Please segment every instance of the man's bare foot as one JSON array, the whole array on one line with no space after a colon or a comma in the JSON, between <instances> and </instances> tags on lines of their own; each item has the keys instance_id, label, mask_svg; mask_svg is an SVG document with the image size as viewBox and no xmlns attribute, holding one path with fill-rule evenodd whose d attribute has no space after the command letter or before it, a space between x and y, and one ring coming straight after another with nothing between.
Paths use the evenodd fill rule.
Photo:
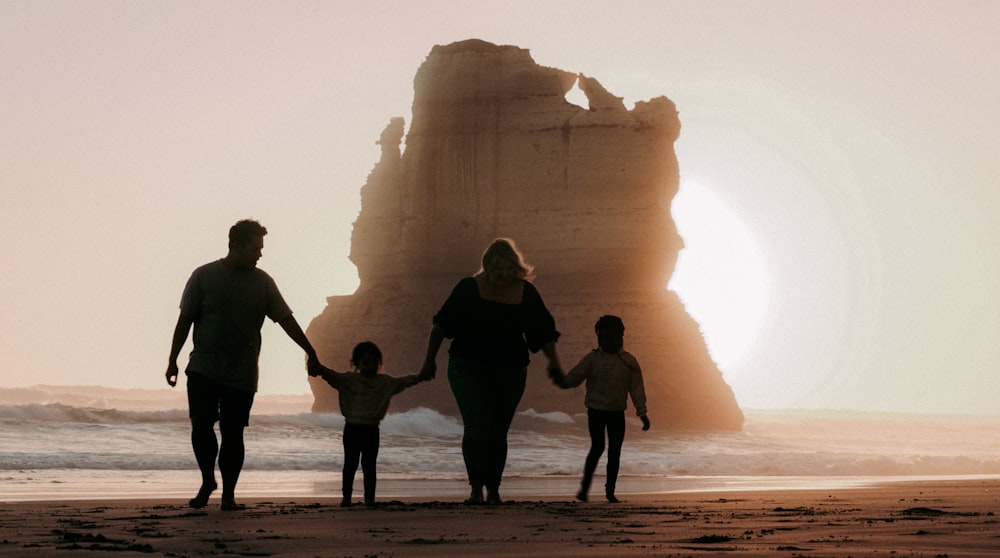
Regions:
<instances>
[{"instance_id":1,"label":"man's bare foot","mask_svg":"<svg viewBox=\"0 0 1000 558\"><path fill-rule=\"evenodd\" d=\"M232 496L223 496L221 504L221 511L240 511L246 509L245 505L236 503Z\"/></svg>"},{"instance_id":2,"label":"man's bare foot","mask_svg":"<svg viewBox=\"0 0 1000 558\"><path fill-rule=\"evenodd\" d=\"M211 495L214 490L217 489L217 484L213 482L211 485L202 485L195 497L189 500L189 507L196 509L202 508L206 506Z\"/></svg>"}]
</instances>

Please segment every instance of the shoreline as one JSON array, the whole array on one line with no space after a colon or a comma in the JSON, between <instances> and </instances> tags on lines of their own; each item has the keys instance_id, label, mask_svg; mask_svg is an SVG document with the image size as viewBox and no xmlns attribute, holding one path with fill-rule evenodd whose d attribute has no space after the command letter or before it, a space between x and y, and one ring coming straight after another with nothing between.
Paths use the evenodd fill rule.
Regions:
<instances>
[{"instance_id":1,"label":"shoreline","mask_svg":"<svg viewBox=\"0 0 1000 558\"><path fill-rule=\"evenodd\" d=\"M388 500L374 507L339 508L339 498L238 498L248 509L236 512L220 511L217 493L205 509L188 509L185 499L122 499L0 503L0 556L78 556L79 550L176 556L222 553L253 556L421 556L516 555L525 557L560 556L795 556L852 557L873 555L973 557L994 556L1000 545L1000 478L904 481L868 486L833 489L726 490L699 492L621 494L622 504L608 504L598 490L591 502L581 503L570 498L511 497L501 506L464 506L460 497L433 499L410 497Z\"/></svg>"},{"instance_id":2,"label":"shoreline","mask_svg":"<svg viewBox=\"0 0 1000 558\"><path fill-rule=\"evenodd\" d=\"M0 503L61 502L70 501L187 500L198 490L197 471L101 471L103 478L88 481L60 480L60 470L36 472L26 480L16 481L9 477L0 489ZM618 482L618 496L637 497L691 493L774 491L842 490L915 482L1000 481L1000 475L863 476L639 476L621 475ZM341 495L341 476L340 471L300 472L245 471L237 488L237 497L245 499L339 499ZM377 500L460 500L467 496L468 486L465 478L402 478L387 475L378 479ZM501 491L506 498L573 499L579 487L579 476L515 476L505 478ZM597 474L591 492L602 497L603 475ZM360 495L362 475L360 471L355 480L355 492Z\"/></svg>"}]
</instances>

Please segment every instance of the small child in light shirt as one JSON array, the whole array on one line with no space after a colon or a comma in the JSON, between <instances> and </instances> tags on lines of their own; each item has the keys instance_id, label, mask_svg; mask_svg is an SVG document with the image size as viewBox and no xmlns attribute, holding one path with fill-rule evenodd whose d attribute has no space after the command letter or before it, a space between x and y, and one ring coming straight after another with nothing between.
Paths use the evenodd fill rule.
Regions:
<instances>
[{"instance_id":1,"label":"small child in light shirt","mask_svg":"<svg viewBox=\"0 0 1000 558\"><path fill-rule=\"evenodd\" d=\"M591 447L587 455L580 489L576 496L578 500L586 502L594 471L605 447L605 431L608 441L607 478L605 489L607 501L614 503L619 501L615 495L616 484L625 432L625 412L629 396L646 432L651 426L647 416L646 399L641 369L635 357L623 350L624 324L618 316L604 315L599 318L595 325L599 348L587 354L565 375L550 371L550 377L556 385L564 389L575 387L586 381L586 394L584 403L588 410L588 427L591 439Z\"/></svg>"},{"instance_id":2,"label":"small child in light shirt","mask_svg":"<svg viewBox=\"0 0 1000 558\"><path fill-rule=\"evenodd\" d=\"M364 501L367 506L375 505L376 473L376 463L380 442L379 424L386 414L392 397L426 379L417 374L400 377L395 377L379 373L382 366L382 353L375 343L366 341L358 344L353 350L351 362L356 372L338 372L324 367L316 374L324 379L329 385L338 390L340 409L345 419L343 438L344 451L342 507L350 507L355 475L360 462L363 473Z\"/></svg>"}]
</instances>

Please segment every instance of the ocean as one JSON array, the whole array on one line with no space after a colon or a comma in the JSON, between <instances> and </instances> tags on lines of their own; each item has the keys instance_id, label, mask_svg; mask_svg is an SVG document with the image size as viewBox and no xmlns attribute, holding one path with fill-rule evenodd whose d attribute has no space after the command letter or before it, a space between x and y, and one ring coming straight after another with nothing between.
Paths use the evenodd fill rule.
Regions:
<instances>
[{"instance_id":1,"label":"ocean","mask_svg":"<svg viewBox=\"0 0 1000 558\"><path fill-rule=\"evenodd\" d=\"M744 431L732 433L685 433L660 430L652 413L652 430L642 433L638 420L631 417L623 453L617 494L767 488L833 488L910 479L1000 477L1000 416L959 416L886 414L827 410L747 410ZM191 450L183 390L124 390L96 387L38 387L0 390L0 501L120 498L188 498L198 489L199 477ZM238 497L294 498L340 497L343 417L336 413L310 413L310 395L258 397L246 434L247 456L238 491ZM379 499L418 497L430 500L458 498L467 494L460 444L461 420L424 408L389 414L382 423L379 462ZM574 495L588 444L585 414L543 413L521 409L508 436L510 448L503 492L506 498ZM604 481L598 476L594 484L596 492Z\"/></svg>"}]
</instances>

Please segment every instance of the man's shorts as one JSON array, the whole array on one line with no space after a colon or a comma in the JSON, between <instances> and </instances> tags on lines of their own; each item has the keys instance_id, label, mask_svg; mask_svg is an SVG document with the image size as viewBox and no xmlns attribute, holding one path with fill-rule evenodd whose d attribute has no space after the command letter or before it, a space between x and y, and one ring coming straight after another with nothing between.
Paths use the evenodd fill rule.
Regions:
<instances>
[{"instance_id":1,"label":"man's shorts","mask_svg":"<svg viewBox=\"0 0 1000 558\"><path fill-rule=\"evenodd\" d=\"M219 421L221 425L231 424L245 427L249 425L249 417L255 394L249 391L242 390L221 384L200 374L187 372L187 393L189 408L189 418L194 422L206 421L212 424Z\"/></svg>"}]
</instances>

